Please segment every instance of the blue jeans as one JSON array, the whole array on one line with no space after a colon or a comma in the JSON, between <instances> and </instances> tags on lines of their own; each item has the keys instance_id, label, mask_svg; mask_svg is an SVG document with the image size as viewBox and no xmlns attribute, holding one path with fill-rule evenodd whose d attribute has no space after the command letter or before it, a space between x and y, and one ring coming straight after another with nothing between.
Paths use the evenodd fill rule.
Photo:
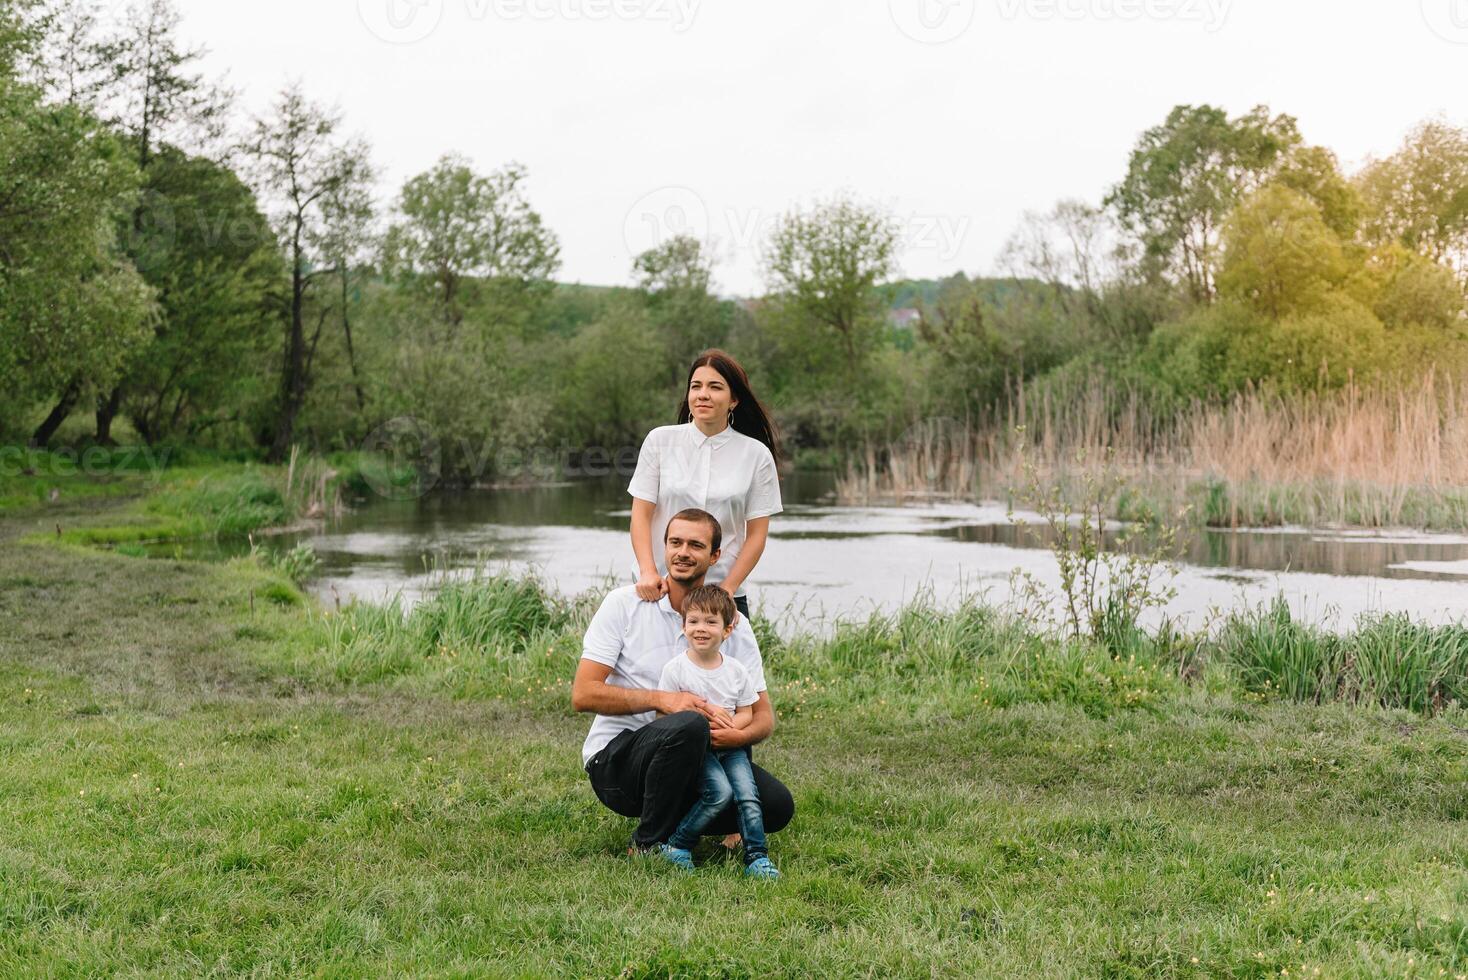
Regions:
<instances>
[{"instance_id":1,"label":"blue jeans","mask_svg":"<svg viewBox=\"0 0 1468 980\"><path fill-rule=\"evenodd\" d=\"M737 816L744 849L744 859L746 863L768 854L762 811L753 773L751 756L747 747L722 751L710 751L705 755L701 777L699 798L668 839L670 845L684 849L692 849L704 829L732 802Z\"/></svg>"}]
</instances>

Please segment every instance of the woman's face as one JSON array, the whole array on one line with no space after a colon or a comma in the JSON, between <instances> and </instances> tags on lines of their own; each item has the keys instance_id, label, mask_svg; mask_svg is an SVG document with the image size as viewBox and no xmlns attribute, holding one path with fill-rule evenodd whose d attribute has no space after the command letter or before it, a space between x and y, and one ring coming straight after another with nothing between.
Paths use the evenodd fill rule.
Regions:
<instances>
[{"instance_id":1,"label":"woman's face","mask_svg":"<svg viewBox=\"0 0 1468 980\"><path fill-rule=\"evenodd\" d=\"M738 403L723 375L710 366L701 366L695 370L690 381L688 403L692 418L696 422L724 422L729 413Z\"/></svg>"}]
</instances>

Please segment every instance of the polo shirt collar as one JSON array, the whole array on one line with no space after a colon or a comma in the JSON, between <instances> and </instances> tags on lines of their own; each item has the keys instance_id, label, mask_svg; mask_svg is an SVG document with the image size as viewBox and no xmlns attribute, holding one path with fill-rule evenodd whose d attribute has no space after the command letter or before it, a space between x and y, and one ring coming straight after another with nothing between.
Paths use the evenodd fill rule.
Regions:
<instances>
[{"instance_id":1,"label":"polo shirt collar","mask_svg":"<svg viewBox=\"0 0 1468 980\"><path fill-rule=\"evenodd\" d=\"M727 443L733 436L734 431L732 426L727 426L714 436L705 436L695 423L691 421L687 423L690 434L696 446L700 448L707 442L715 447L719 447Z\"/></svg>"}]
</instances>

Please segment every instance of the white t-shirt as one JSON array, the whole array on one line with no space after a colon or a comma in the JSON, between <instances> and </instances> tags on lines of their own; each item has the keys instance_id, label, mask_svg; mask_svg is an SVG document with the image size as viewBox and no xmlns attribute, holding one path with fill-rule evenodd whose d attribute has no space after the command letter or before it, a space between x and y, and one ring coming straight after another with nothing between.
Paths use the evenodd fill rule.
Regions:
<instances>
[{"instance_id":1,"label":"white t-shirt","mask_svg":"<svg viewBox=\"0 0 1468 980\"><path fill-rule=\"evenodd\" d=\"M664 666L687 649L681 614L673 609L666 594L655 603L639 600L633 585L611 590L593 618L584 637L582 657L611 668L607 684L632 689L658 690ZM722 646L725 656L738 661L749 674L756 694L766 689L760 649L746 618L742 617ZM582 749L583 766L621 731L637 729L656 719L655 711L624 715L596 715Z\"/></svg>"},{"instance_id":2,"label":"white t-shirt","mask_svg":"<svg viewBox=\"0 0 1468 980\"><path fill-rule=\"evenodd\" d=\"M777 469L769 449L759 441L727 427L715 436L705 436L693 422L656 428L646 436L628 491L631 496L656 504L652 522L652 549L658 571L666 576L664 533L672 515L691 506L707 511L720 522L722 535L720 560L705 574L707 584L718 584L726 579L745 541L747 521L779 513L782 509ZM742 583L738 595L745 595Z\"/></svg>"},{"instance_id":3,"label":"white t-shirt","mask_svg":"<svg viewBox=\"0 0 1468 980\"><path fill-rule=\"evenodd\" d=\"M658 688L662 690L691 692L724 709L732 714L739 708L754 704L759 699L748 670L730 656L721 656L719 666L708 669L693 662L686 651L672 659L663 668Z\"/></svg>"}]
</instances>

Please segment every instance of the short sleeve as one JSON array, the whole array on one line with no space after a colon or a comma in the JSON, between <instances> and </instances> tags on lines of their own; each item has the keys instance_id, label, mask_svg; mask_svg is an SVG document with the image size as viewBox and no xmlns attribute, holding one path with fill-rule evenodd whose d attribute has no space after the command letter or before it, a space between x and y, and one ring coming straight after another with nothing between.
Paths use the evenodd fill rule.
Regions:
<instances>
[{"instance_id":1,"label":"short sleeve","mask_svg":"<svg viewBox=\"0 0 1468 980\"><path fill-rule=\"evenodd\" d=\"M741 708L752 705L758 701L758 693L755 688L752 676L749 671L742 671L743 685L736 700L737 706Z\"/></svg>"},{"instance_id":2,"label":"short sleeve","mask_svg":"<svg viewBox=\"0 0 1468 980\"><path fill-rule=\"evenodd\" d=\"M639 453L637 465L628 486L628 492L631 496L654 503L658 503L660 484L661 455L656 428L645 438Z\"/></svg>"},{"instance_id":3,"label":"short sleeve","mask_svg":"<svg viewBox=\"0 0 1468 980\"><path fill-rule=\"evenodd\" d=\"M582 657L608 667L615 667L623 649L623 640L626 623L626 605L621 595L614 590L606 596L590 623L584 636Z\"/></svg>"},{"instance_id":4,"label":"short sleeve","mask_svg":"<svg viewBox=\"0 0 1468 980\"><path fill-rule=\"evenodd\" d=\"M756 694L767 689L760 648L746 617L741 616L739 621L726 644L725 651L734 655L748 673L752 687Z\"/></svg>"},{"instance_id":5,"label":"short sleeve","mask_svg":"<svg viewBox=\"0 0 1468 980\"><path fill-rule=\"evenodd\" d=\"M678 664L681 657L676 656L667 662L662 669L657 689L661 691L677 691L682 689Z\"/></svg>"},{"instance_id":6,"label":"short sleeve","mask_svg":"<svg viewBox=\"0 0 1468 980\"><path fill-rule=\"evenodd\" d=\"M761 445L761 451L746 499L745 518L749 520L770 516L782 512L782 506L777 468L769 451Z\"/></svg>"}]
</instances>

